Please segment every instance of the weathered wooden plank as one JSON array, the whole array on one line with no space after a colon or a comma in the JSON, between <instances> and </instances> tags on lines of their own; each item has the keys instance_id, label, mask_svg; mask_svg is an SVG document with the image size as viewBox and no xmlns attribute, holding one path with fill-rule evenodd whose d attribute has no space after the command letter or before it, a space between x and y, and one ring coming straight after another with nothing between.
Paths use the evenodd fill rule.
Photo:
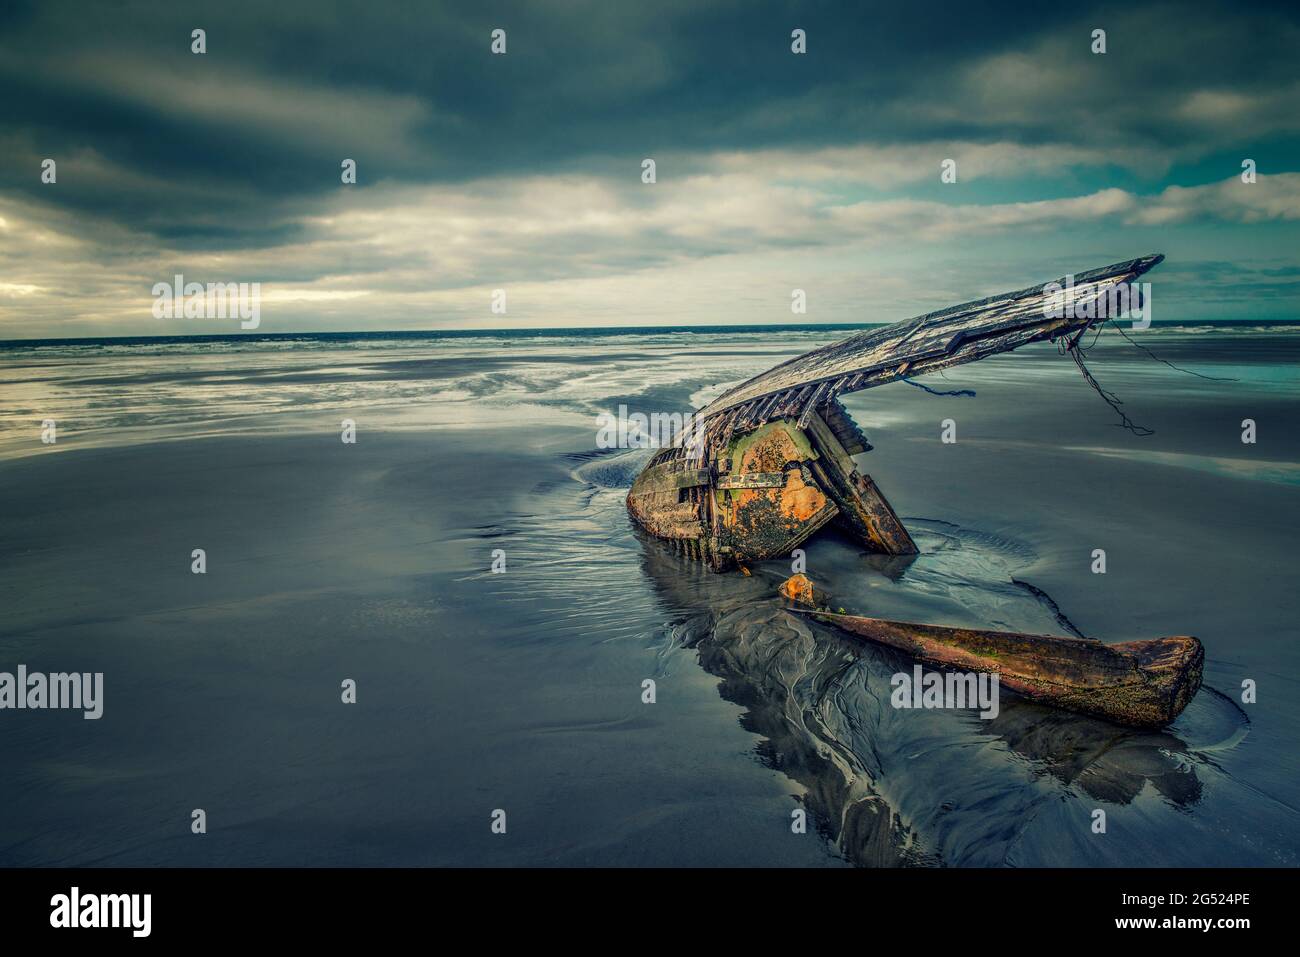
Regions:
<instances>
[{"instance_id":1,"label":"weathered wooden plank","mask_svg":"<svg viewBox=\"0 0 1300 957\"><path fill-rule=\"evenodd\" d=\"M767 400L761 404L758 419L761 422L767 422L770 418L771 410L783 400L784 392L776 392Z\"/></svg>"},{"instance_id":2,"label":"weathered wooden plank","mask_svg":"<svg viewBox=\"0 0 1300 957\"><path fill-rule=\"evenodd\" d=\"M807 428L809 419L815 415L815 411L830 387L830 383L824 381L816 387L804 407L797 424L798 429Z\"/></svg>"},{"instance_id":3,"label":"weathered wooden plank","mask_svg":"<svg viewBox=\"0 0 1300 957\"><path fill-rule=\"evenodd\" d=\"M863 511L871 532L872 541L885 553L897 555L919 555L919 549L892 507L880 491L871 477L855 471L849 476L855 493L854 501Z\"/></svg>"},{"instance_id":4,"label":"weathered wooden plank","mask_svg":"<svg viewBox=\"0 0 1300 957\"><path fill-rule=\"evenodd\" d=\"M657 537L671 539L699 539L703 533L699 506L689 503L671 504L656 500L658 496L628 497L628 510L640 524Z\"/></svg>"},{"instance_id":5,"label":"weathered wooden plank","mask_svg":"<svg viewBox=\"0 0 1300 957\"><path fill-rule=\"evenodd\" d=\"M647 469L644 473L644 481L638 479L638 494L667 491L706 485L711 481L711 470L703 468L689 469L676 469L671 464Z\"/></svg>"},{"instance_id":6,"label":"weathered wooden plank","mask_svg":"<svg viewBox=\"0 0 1300 957\"><path fill-rule=\"evenodd\" d=\"M855 470L856 464L843 448L822 416L815 415L809 417L806 427L813 445L822 456L831 460L846 477Z\"/></svg>"},{"instance_id":7,"label":"weathered wooden plank","mask_svg":"<svg viewBox=\"0 0 1300 957\"><path fill-rule=\"evenodd\" d=\"M900 555L917 554L919 550L892 508L871 479L858 473L852 459L843 448L821 416L815 415L810 418L808 432L811 441L821 458L809 466L816 481L825 488L839 506L841 520L871 550L885 554Z\"/></svg>"},{"instance_id":8,"label":"weathered wooden plank","mask_svg":"<svg viewBox=\"0 0 1300 957\"><path fill-rule=\"evenodd\" d=\"M871 446L865 435L857 425L839 400L826 404L819 412L850 457L871 450Z\"/></svg>"},{"instance_id":9,"label":"weathered wooden plank","mask_svg":"<svg viewBox=\"0 0 1300 957\"><path fill-rule=\"evenodd\" d=\"M775 488L783 487L785 483L784 472L751 472L749 473L735 473L721 476L716 483L716 487L723 490L732 489Z\"/></svg>"},{"instance_id":10,"label":"weathered wooden plank","mask_svg":"<svg viewBox=\"0 0 1300 957\"><path fill-rule=\"evenodd\" d=\"M1071 316L1062 323L1046 315L1045 283L956 306L879 329L867 331L797 357L751 379L714 400L700 414L712 417L733 407L776 392L807 388L848 375L862 375L862 380L845 388L845 392L893 381L901 374L899 367L908 362L907 375L921 374L918 366L926 364L930 371L1003 351L1060 333L1078 333L1097 319ZM1094 302L1116 284L1131 282L1161 261L1163 256L1152 255L1075 275L1073 304Z\"/></svg>"}]
</instances>

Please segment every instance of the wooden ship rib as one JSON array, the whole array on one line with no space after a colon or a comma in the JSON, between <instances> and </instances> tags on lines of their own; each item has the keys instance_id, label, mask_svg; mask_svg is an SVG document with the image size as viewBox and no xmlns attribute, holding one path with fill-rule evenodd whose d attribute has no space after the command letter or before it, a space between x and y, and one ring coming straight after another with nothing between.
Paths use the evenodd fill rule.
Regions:
<instances>
[{"instance_id":1,"label":"wooden ship rib","mask_svg":"<svg viewBox=\"0 0 1300 957\"><path fill-rule=\"evenodd\" d=\"M696 413L690 426L674 445L659 450L636 479L627 498L628 512L639 525L685 554L721 572L740 563L786 555L832 520L871 551L896 555L916 554L915 542L871 477L859 471L853 457L872 448L839 400L840 396L1002 353L1035 342L1065 340L1071 347L1087 329L1109 315L1104 301L1115 287L1134 281L1163 260L1163 255L1151 255L952 307L856 335L793 358L729 390Z\"/></svg>"}]
</instances>

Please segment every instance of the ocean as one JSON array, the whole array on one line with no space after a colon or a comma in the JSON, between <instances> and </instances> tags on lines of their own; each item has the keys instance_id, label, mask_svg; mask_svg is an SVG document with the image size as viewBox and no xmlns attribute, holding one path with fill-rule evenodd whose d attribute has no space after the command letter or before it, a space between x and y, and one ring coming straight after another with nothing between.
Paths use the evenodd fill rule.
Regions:
<instances>
[{"instance_id":1,"label":"ocean","mask_svg":"<svg viewBox=\"0 0 1300 957\"><path fill-rule=\"evenodd\" d=\"M1295 865L1300 854L1300 600L1294 555L1300 523L1300 325L1200 323L1130 333L1161 362L1107 330L1088 351L1088 367L1148 436L1117 427L1117 415L1053 346L1042 344L918 380L944 396L899 382L844 399L875 449L858 457L921 546L914 561L885 560L828 531L806 545L807 574L849 612L908 620L1122 640L1193 633L1206 645L1205 687L1169 729L1141 733L1005 696L996 719L967 710L899 710L890 705L890 678L910 661L784 611L774 589L792 570L787 559L719 575L670 553L632 526L623 499L652 449L598 447L602 412L685 413L767 367L846 334L842 327L735 327L74 340L0 343L1 671L102 673L101 718L70 710L0 710L0 865L1059 866ZM1106 573L1092 572L1094 550L1106 551ZM956 442L940 441L943 420L954 422Z\"/></svg>"}]
</instances>

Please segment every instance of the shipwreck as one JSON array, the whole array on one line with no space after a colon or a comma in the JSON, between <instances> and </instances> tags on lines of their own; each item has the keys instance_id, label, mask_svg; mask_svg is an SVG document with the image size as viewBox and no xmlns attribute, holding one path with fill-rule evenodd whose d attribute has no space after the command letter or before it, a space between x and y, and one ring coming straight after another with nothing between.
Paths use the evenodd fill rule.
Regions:
<instances>
[{"instance_id":1,"label":"shipwreck","mask_svg":"<svg viewBox=\"0 0 1300 957\"><path fill-rule=\"evenodd\" d=\"M876 483L858 468L854 457L872 448L839 399L845 394L916 377L1044 341L1055 342L1074 359L1090 384L1106 397L1084 366L1079 345L1087 330L1110 319L1117 289L1141 290L1136 280L1163 260L1163 255L1151 255L952 307L862 333L793 358L734 387L695 413L692 425L673 445L657 451L633 484L626 501L632 520L675 550L719 572L786 555L832 521L870 552L898 556L917 555L917 545ZM967 667L991 660L989 648L1015 663L1012 686L1041 701L1136 726L1159 727L1173 720L1200 687L1203 652L1197 639L1185 636L1112 646L1066 638L970 632L839 615L820 615L821 620L874 642L890 644L940 666Z\"/></svg>"},{"instance_id":2,"label":"shipwreck","mask_svg":"<svg viewBox=\"0 0 1300 957\"><path fill-rule=\"evenodd\" d=\"M957 306L861 333L793 358L727 391L695 414L693 424L676 443L658 451L632 485L626 504L633 519L650 533L721 572L742 563L786 555L832 520L871 551L897 555L916 554L916 545L877 485L857 468L853 457L872 448L839 400L839 396L938 371L1042 341L1057 341L1073 352L1087 329L1106 320L1116 287L1129 285L1164 259L1162 255L1151 255Z\"/></svg>"}]
</instances>

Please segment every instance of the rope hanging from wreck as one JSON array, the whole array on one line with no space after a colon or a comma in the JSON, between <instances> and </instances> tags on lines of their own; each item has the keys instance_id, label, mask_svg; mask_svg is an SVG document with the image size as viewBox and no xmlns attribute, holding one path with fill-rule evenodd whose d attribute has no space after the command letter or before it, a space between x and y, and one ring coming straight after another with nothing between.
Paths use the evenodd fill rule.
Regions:
<instances>
[{"instance_id":1,"label":"rope hanging from wreck","mask_svg":"<svg viewBox=\"0 0 1300 957\"><path fill-rule=\"evenodd\" d=\"M1119 406L1124 403L1114 393L1102 388L1083 362L1083 356L1096 344L1105 328L1109 326L1130 344L1143 352L1152 359L1182 373L1213 381L1238 381L1232 378L1211 376L1181 367L1155 354L1152 350L1133 339L1112 319L1106 319L1096 326L1096 333L1090 346L1082 346L1080 342L1087 329L1083 330L1071 340L1059 342L1058 346L1062 351L1069 353L1087 382L1116 412L1121 420L1118 424L1137 435L1143 436L1154 434L1154 430L1135 424Z\"/></svg>"},{"instance_id":2,"label":"rope hanging from wreck","mask_svg":"<svg viewBox=\"0 0 1300 957\"><path fill-rule=\"evenodd\" d=\"M1117 424L1138 436L1148 436L1154 434L1154 430L1135 424L1120 407L1123 403L1114 393L1102 388L1085 364L1083 358L1083 349L1078 345L1086 329L1067 342L1063 338L1057 347L1070 355L1086 381L1118 415L1121 421Z\"/></svg>"},{"instance_id":3,"label":"rope hanging from wreck","mask_svg":"<svg viewBox=\"0 0 1300 957\"><path fill-rule=\"evenodd\" d=\"M1136 348L1144 352L1152 359L1162 363L1177 371L1190 375L1213 381L1239 381L1229 377L1217 377L1207 375L1183 368L1157 355L1147 347L1139 343L1128 335L1116 322L1109 319L1102 324L1102 328L1108 324L1127 341ZM1100 336L1100 326L1098 336Z\"/></svg>"},{"instance_id":4,"label":"rope hanging from wreck","mask_svg":"<svg viewBox=\"0 0 1300 957\"><path fill-rule=\"evenodd\" d=\"M937 396L962 396L975 397L976 393L974 390L964 389L945 391L934 389L908 378L904 377L901 381Z\"/></svg>"}]
</instances>

